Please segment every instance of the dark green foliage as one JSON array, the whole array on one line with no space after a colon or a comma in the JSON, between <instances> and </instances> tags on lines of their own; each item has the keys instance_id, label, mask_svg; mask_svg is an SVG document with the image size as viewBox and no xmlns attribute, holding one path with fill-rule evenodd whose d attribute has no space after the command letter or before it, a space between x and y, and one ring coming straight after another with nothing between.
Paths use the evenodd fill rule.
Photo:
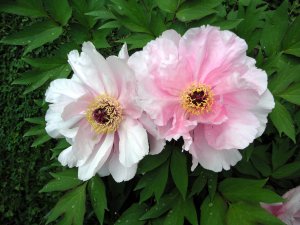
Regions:
<instances>
[{"instance_id":1,"label":"dark green foliage","mask_svg":"<svg viewBox=\"0 0 300 225\"><path fill-rule=\"evenodd\" d=\"M18 0L14 2L0 0L1 22L1 79L0 98L1 120L0 139L2 145L0 167L1 175L0 224L66 224L141 225L180 225L187 224L198 225L254 225L258 224L283 225L280 221L259 206L259 202L273 203L282 201L281 194L300 184L300 157L298 140L300 131L300 113L299 109L300 89L299 63L300 35L299 3L295 1L233 0L165 0ZM102 178L96 177L86 182L78 181L76 169L62 168L56 159L59 153L69 145L66 141L51 141L44 129L45 125L44 116L47 106L43 100L45 90L51 80L69 77L72 71L67 62L67 54L70 50L79 49L82 42L91 40L103 55L116 55L122 43L126 42L130 50L142 48L145 44L159 36L164 30L173 29L182 34L190 28L206 24L220 26L221 29L230 29L244 39L248 45L248 55L256 59L258 66L267 72L269 79L269 88L275 98L276 105L272 113L265 134L242 152L243 158L232 170L214 173L198 166L195 171L191 172L191 157L173 142L168 143L164 151L157 155L145 157L140 163L136 177L131 181L124 183L115 183L111 177Z\"/></svg>"}]
</instances>

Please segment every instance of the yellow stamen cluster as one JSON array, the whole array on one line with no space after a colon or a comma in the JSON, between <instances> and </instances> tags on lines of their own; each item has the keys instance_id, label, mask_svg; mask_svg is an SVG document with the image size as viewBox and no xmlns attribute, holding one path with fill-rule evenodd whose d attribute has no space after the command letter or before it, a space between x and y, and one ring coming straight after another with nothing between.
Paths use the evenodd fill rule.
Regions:
<instances>
[{"instance_id":1,"label":"yellow stamen cluster","mask_svg":"<svg viewBox=\"0 0 300 225\"><path fill-rule=\"evenodd\" d=\"M210 87L206 85L199 83L197 84L193 84L191 85L181 93L180 98L182 107L188 112L195 115L199 115L210 111L214 100L213 95L213 94Z\"/></svg>"},{"instance_id":2,"label":"yellow stamen cluster","mask_svg":"<svg viewBox=\"0 0 300 225\"><path fill-rule=\"evenodd\" d=\"M122 109L120 103L114 98L108 95L104 94L103 95L99 95L88 107L86 111L86 118L93 128L95 132L99 134L115 132L119 126L119 125L122 120Z\"/></svg>"}]
</instances>

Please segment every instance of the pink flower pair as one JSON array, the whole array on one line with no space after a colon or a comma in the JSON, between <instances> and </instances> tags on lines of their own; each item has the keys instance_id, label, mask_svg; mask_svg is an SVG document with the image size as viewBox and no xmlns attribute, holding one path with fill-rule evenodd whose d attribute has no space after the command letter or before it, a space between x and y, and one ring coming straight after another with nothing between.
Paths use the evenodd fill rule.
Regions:
<instances>
[{"instance_id":1,"label":"pink flower pair","mask_svg":"<svg viewBox=\"0 0 300 225\"><path fill-rule=\"evenodd\" d=\"M211 26L204 26L188 30L182 37L173 30L168 30L155 40L148 43L143 49L129 57L125 46L120 50L119 57L113 56L104 59L90 42L83 44L82 53L73 50L69 55L69 62L74 72L73 78L56 80L51 83L46 95L46 101L50 103L46 118L47 124L46 129L51 137L65 137L72 146L60 153L59 160L63 165L79 167L79 179L87 180L97 173L103 176L111 174L117 182L131 179L135 174L138 162L149 153L155 154L163 150L166 140L184 138L184 149L193 155L193 169L200 163L204 168L218 172L223 169L227 170L241 159L238 149L243 149L264 132L267 121L267 116L274 106L274 100L267 88L267 76L265 72L255 67L255 60L246 56L247 44L233 33L229 31L223 31Z\"/></svg>"}]
</instances>

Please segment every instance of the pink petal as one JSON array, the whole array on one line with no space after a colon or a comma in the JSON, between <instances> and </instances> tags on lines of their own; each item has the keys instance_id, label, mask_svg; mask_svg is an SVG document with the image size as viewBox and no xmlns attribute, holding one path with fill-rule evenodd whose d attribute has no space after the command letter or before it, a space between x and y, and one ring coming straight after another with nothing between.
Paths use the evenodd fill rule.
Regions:
<instances>
[{"instance_id":1,"label":"pink petal","mask_svg":"<svg viewBox=\"0 0 300 225\"><path fill-rule=\"evenodd\" d=\"M219 150L215 149L207 143L203 130L203 126L199 126L194 130L193 141L189 151L193 157L193 161L192 170L194 170L199 163L203 167L206 169L211 170L215 172L219 172L223 170L221 169L229 170L230 166L234 166L236 163L242 159L242 157L238 150L234 149L224 150Z\"/></svg>"},{"instance_id":2,"label":"pink petal","mask_svg":"<svg viewBox=\"0 0 300 225\"><path fill-rule=\"evenodd\" d=\"M223 123L219 125L205 125L204 127L205 137L209 145L214 148L219 150L230 149L242 149L246 148L249 144L253 142L257 135L259 126L260 125L258 119L251 113L247 111L243 111L236 108L228 110L228 115L227 113L229 119Z\"/></svg>"}]
</instances>

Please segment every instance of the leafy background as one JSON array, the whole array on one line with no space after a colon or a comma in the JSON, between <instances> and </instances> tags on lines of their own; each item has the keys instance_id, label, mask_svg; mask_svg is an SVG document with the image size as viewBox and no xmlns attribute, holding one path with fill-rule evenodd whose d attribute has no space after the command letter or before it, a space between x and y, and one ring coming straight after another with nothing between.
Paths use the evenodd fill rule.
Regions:
<instances>
[{"instance_id":1,"label":"leafy background","mask_svg":"<svg viewBox=\"0 0 300 225\"><path fill-rule=\"evenodd\" d=\"M171 225L191 224L212 225L281 225L281 222L259 207L259 202L277 202L282 200L280 196L289 189L300 184L300 155L298 142L299 138L300 116L299 108L300 100L300 32L299 1L227 0L185 0L69 0L29 0L7 1L0 0L1 22L0 69L1 73L0 96L1 121L0 138L2 144L0 167L1 175L0 224L43 224L47 223L70 225L90 224ZM45 123L44 116L47 106L43 100L45 90L51 80L70 76L71 72L66 60L66 54L73 49L80 49L80 44L84 41L91 40L104 56L118 53L122 43L127 42L131 53L142 47L149 41L160 35L165 29L174 29L183 34L186 30L204 24L210 24L231 30L246 40L249 46L248 55L257 60L257 66L266 70L269 76L269 87L276 99L276 106L269 118L270 122L264 135L242 152L244 157L232 170L217 174L198 167L192 174L190 171L191 159L188 154L181 153L178 143L170 142L162 154L155 156L148 156L140 163L137 176L129 182L117 184L109 177L103 178L95 177L87 182L82 182L77 179L77 170L62 168L56 160L57 155L68 145L65 141L51 140L44 130Z\"/></svg>"}]
</instances>

